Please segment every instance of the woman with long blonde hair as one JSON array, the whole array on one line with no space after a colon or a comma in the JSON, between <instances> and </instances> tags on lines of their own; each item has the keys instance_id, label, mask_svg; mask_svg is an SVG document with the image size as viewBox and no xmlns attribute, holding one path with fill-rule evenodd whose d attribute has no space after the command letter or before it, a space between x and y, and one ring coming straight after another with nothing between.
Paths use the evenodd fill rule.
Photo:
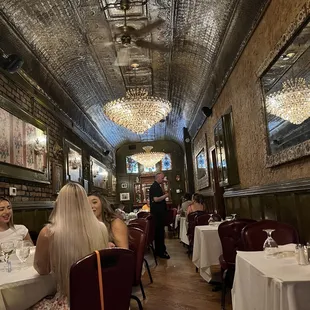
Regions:
<instances>
[{"instance_id":1,"label":"woman with long blonde hair","mask_svg":"<svg viewBox=\"0 0 310 310\"><path fill-rule=\"evenodd\" d=\"M106 226L101 222L99 222L90 207L85 190L82 186L76 183L69 183L62 188L56 201L54 209L50 217L50 223L42 229L38 237L36 251L34 261L34 267L39 274L43 275L52 272L55 276L57 287L57 293L53 299L45 299L38 304L32 309L69 309L68 301L69 295L69 276L71 266L78 260L96 250L100 250L108 247L109 235Z\"/></svg>"}]
</instances>

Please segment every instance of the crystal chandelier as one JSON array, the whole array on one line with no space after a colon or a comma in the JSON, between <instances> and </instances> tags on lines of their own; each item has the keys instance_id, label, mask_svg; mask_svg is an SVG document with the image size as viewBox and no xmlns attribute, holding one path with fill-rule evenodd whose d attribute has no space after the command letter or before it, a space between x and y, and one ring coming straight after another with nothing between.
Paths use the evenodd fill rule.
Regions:
<instances>
[{"instance_id":1,"label":"crystal chandelier","mask_svg":"<svg viewBox=\"0 0 310 310\"><path fill-rule=\"evenodd\" d=\"M136 133L141 134L143 133L168 115L171 110L171 104L169 101L156 97L148 96L148 93L145 89L137 88L127 90L125 97L107 103L103 108L104 113L106 114L108 118L117 124L122 126Z\"/></svg>"},{"instance_id":2,"label":"crystal chandelier","mask_svg":"<svg viewBox=\"0 0 310 310\"><path fill-rule=\"evenodd\" d=\"M150 151L154 148L151 146L146 146L142 148L146 152L144 153L138 153L131 156L132 159L138 162L144 166L146 168L150 168L152 167L161 160L162 160L165 155L165 153L161 152L152 152Z\"/></svg>"},{"instance_id":3,"label":"crystal chandelier","mask_svg":"<svg viewBox=\"0 0 310 310\"><path fill-rule=\"evenodd\" d=\"M266 106L267 112L277 116L294 124L298 125L305 121L310 115L310 86L306 82L305 78L295 78L283 82L282 90L275 92L271 94L266 97Z\"/></svg>"}]
</instances>

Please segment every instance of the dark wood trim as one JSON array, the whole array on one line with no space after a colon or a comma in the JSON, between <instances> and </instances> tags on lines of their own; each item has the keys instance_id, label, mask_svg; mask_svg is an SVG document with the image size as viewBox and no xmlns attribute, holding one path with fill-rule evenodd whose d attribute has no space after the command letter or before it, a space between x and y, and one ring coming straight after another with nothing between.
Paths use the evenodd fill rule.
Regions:
<instances>
[{"instance_id":1,"label":"dark wood trim","mask_svg":"<svg viewBox=\"0 0 310 310\"><path fill-rule=\"evenodd\" d=\"M24 202L14 202L12 203L13 207L13 210L26 210L45 209L53 209L55 201L26 201Z\"/></svg>"},{"instance_id":2,"label":"dark wood trim","mask_svg":"<svg viewBox=\"0 0 310 310\"><path fill-rule=\"evenodd\" d=\"M310 179L308 178L306 179L300 179L292 181L280 183L264 185L262 186L252 187L244 189L236 190L226 190L224 193L224 198L229 198L233 197L246 196L258 195L278 193L288 192L305 191L310 191Z\"/></svg>"}]
</instances>

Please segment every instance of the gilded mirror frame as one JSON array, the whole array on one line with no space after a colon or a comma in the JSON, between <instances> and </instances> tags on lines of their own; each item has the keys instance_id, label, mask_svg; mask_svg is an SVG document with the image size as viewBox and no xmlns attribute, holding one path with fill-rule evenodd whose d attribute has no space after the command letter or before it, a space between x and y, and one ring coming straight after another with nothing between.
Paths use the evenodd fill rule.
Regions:
<instances>
[{"instance_id":1,"label":"gilded mirror frame","mask_svg":"<svg viewBox=\"0 0 310 310\"><path fill-rule=\"evenodd\" d=\"M293 146L287 148L274 154L270 154L269 138L268 129L267 118L267 114L265 104L265 99L263 87L261 81L264 74L270 67L273 63L280 56L284 49L288 47L290 42L297 34L302 28L307 21L309 21L310 11L310 0L308 0L297 15L294 20L288 27L286 31L282 36L274 48L269 54L265 60L256 73L257 76L261 85L261 102L262 100L261 109L261 116L263 123L264 128L262 130L264 135L265 145L264 151L265 153L265 163L268 168L280 165L310 155L310 140L308 140Z\"/></svg>"}]
</instances>

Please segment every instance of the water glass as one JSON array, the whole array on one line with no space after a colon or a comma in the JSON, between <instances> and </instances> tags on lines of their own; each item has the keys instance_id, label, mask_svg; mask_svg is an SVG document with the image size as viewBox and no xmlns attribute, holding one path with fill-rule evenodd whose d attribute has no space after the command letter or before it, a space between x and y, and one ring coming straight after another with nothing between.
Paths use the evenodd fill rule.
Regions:
<instances>
[{"instance_id":1,"label":"water glass","mask_svg":"<svg viewBox=\"0 0 310 310\"><path fill-rule=\"evenodd\" d=\"M264 230L267 234L267 238L264 243L263 246L264 251L265 253L265 257L269 259L270 258L274 258L278 252L278 246L276 242L272 237L272 232L276 230L272 229L264 229L263 232Z\"/></svg>"},{"instance_id":2,"label":"water glass","mask_svg":"<svg viewBox=\"0 0 310 310\"><path fill-rule=\"evenodd\" d=\"M16 245L16 255L18 259L19 259L21 263L21 267L24 267L25 265L25 263L30 254L30 247L33 245L28 241L18 241Z\"/></svg>"},{"instance_id":3,"label":"water glass","mask_svg":"<svg viewBox=\"0 0 310 310\"><path fill-rule=\"evenodd\" d=\"M11 262L9 260L10 255L13 253L14 247L14 242L12 241L6 241L8 242L3 242L0 244L0 248L1 250L4 254L4 261L6 264L5 270L9 272L11 271Z\"/></svg>"}]
</instances>

